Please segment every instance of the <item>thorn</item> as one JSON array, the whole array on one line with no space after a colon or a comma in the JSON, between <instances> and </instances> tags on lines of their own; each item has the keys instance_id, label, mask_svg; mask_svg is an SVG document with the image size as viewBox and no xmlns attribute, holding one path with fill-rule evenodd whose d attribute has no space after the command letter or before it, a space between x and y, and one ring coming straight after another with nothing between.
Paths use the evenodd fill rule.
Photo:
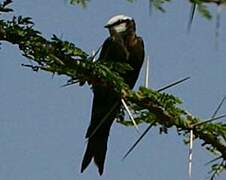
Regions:
<instances>
[{"instance_id":1,"label":"thorn","mask_svg":"<svg viewBox=\"0 0 226 180\"><path fill-rule=\"evenodd\" d=\"M192 154L193 146L193 131L191 128L190 132L190 136L189 147L189 159L188 170L189 178L191 178L192 174L192 158L193 152Z\"/></svg>"},{"instance_id":2,"label":"thorn","mask_svg":"<svg viewBox=\"0 0 226 180\"><path fill-rule=\"evenodd\" d=\"M131 147L123 157L122 160L124 160L132 151L142 139L148 132L150 129L154 124L155 123L151 123L141 135L138 139ZM172 83L164 87L159 89L158 92L159 92L171 87L183 82L191 78L189 77L185 77L187 78L183 78L183 79Z\"/></svg>"},{"instance_id":3,"label":"thorn","mask_svg":"<svg viewBox=\"0 0 226 180\"><path fill-rule=\"evenodd\" d=\"M175 82L169 84L157 90L159 92L163 91L174 86L183 82L191 78L192 77L186 77L182 79Z\"/></svg>"},{"instance_id":4,"label":"thorn","mask_svg":"<svg viewBox=\"0 0 226 180\"><path fill-rule=\"evenodd\" d=\"M102 45L95 51L94 49L92 52L91 61L95 62L96 61L96 57L100 50L101 50L102 46Z\"/></svg>"},{"instance_id":5,"label":"thorn","mask_svg":"<svg viewBox=\"0 0 226 180\"><path fill-rule=\"evenodd\" d=\"M38 70L42 67L39 66L26 64L21 64L21 66L31 68L33 71L38 72Z\"/></svg>"},{"instance_id":6,"label":"thorn","mask_svg":"<svg viewBox=\"0 0 226 180\"><path fill-rule=\"evenodd\" d=\"M101 126L107 119L112 112L114 111L118 104L118 102L116 102L112 107L108 113L102 118L100 122L92 132L89 137L86 138L90 138L94 136L97 131Z\"/></svg>"},{"instance_id":7,"label":"thorn","mask_svg":"<svg viewBox=\"0 0 226 180\"><path fill-rule=\"evenodd\" d=\"M148 132L150 129L154 124L154 122L150 124L138 139L131 147L123 157L122 160L124 160L132 151L136 146Z\"/></svg>"},{"instance_id":8,"label":"thorn","mask_svg":"<svg viewBox=\"0 0 226 180\"><path fill-rule=\"evenodd\" d=\"M216 117L216 116L223 104L226 98L226 96L224 96L222 100L220 102L213 114L212 113L211 119L208 120L203 122L194 124L193 127L206 123L211 122L218 119L225 117L226 117L226 115L224 115ZM190 132L189 150L189 161L188 170L189 178L191 178L192 172L192 157L193 141L193 129L191 129ZM220 156L216 158L215 159L210 161L209 163L208 161L208 164L217 160L221 158L223 156Z\"/></svg>"},{"instance_id":9,"label":"thorn","mask_svg":"<svg viewBox=\"0 0 226 180\"><path fill-rule=\"evenodd\" d=\"M74 81L70 82L69 82L60 86L61 87L67 87L77 83L78 82L72 82Z\"/></svg>"},{"instance_id":10,"label":"thorn","mask_svg":"<svg viewBox=\"0 0 226 180\"><path fill-rule=\"evenodd\" d=\"M153 0L149 0L149 15L151 15L153 10Z\"/></svg>"},{"instance_id":11,"label":"thorn","mask_svg":"<svg viewBox=\"0 0 226 180\"><path fill-rule=\"evenodd\" d=\"M191 8L189 19L189 20L187 28L188 34L191 30L191 28L194 17L197 4L196 3L192 3Z\"/></svg>"},{"instance_id":12,"label":"thorn","mask_svg":"<svg viewBox=\"0 0 226 180\"><path fill-rule=\"evenodd\" d=\"M53 72L51 76L52 80L54 78L55 74L55 72Z\"/></svg>"},{"instance_id":13,"label":"thorn","mask_svg":"<svg viewBox=\"0 0 226 180\"><path fill-rule=\"evenodd\" d=\"M144 84L145 82L144 86L147 88L148 88L149 80L149 55L146 59L145 70L145 81Z\"/></svg>"},{"instance_id":14,"label":"thorn","mask_svg":"<svg viewBox=\"0 0 226 180\"><path fill-rule=\"evenodd\" d=\"M92 50L92 57L91 55L92 59L93 62L97 60L96 59L95 54L96 54L95 50Z\"/></svg>"},{"instance_id":15,"label":"thorn","mask_svg":"<svg viewBox=\"0 0 226 180\"><path fill-rule=\"evenodd\" d=\"M219 41L220 27L220 16L223 9L223 5L219 4L217 6L216 24L215 37L215 45L216 49L218 49Z\"/></svg>"},{"instance_id":16,"label":"thorn","mask_svg":"<svg viewBox=\"0 0 226 180\"><path fill-rule=\"evenodd\" d=\"M133 117L132 114L129 109L124 99L121 99L121 101L126 110L128 115L130 116L128 117L132 120L132 124L133 123L135 128L138 134L139 133L140 135L140 132L136 122Z\"/></svg>"},{"instance_id":17,"label":"thorn","mask_svg":"<svg viewBox=\"0 0 226 180\"><path fill-rule=\"evenodd\" d=\"M204 164L207 165L214 162L215 161L216 161L222 158L222 155L218 156L217 158L215 158L212 160Z\"/></svg>"},{"instance_id":18,"label":"thorn","mask_svg":"<svg viewBox=\"0 0 226 180\"><path fill-rule=\"evenodd\" d=\"M141 140L149 130L152 126L152 124L150 125L149 126L140 137L133 145L123 157L122 160L124 160L135 147ZM149 80L149 57L148 55L146 59L145 70L145 80L144 85L147 89L148 88ZM138 133L140 134L139 130L138 129L137 125L133 117L128 108L128 107L123 99L121 100L127 112L135 127ZM150 2L150 5L152 5L152 0L148 1Z\"/></svg>"},{"instance_id":19,"label":"thorn","mask_svg":"<svg viewBox=\"0 0 226 180\"><path fill-rule=\"evenodd\" d=\"M216 109L211 117L212 118L214 118L216 116L223 104L226 99L226 96L224 96L220 102Z\"/></svg>"},{"instance_id":20,"label":"thorn","mask_svg":"<svg viewBox=\"0 0 226 180\"><path fill-rule=\"evenodd\" d=\"M196 123L191 126L193 127L200 126L201 125L215 121L223 118L226 117L226 114L223 114L223 115L208 119L208 120L201 122Z\"/></svg>"}]
</instances>

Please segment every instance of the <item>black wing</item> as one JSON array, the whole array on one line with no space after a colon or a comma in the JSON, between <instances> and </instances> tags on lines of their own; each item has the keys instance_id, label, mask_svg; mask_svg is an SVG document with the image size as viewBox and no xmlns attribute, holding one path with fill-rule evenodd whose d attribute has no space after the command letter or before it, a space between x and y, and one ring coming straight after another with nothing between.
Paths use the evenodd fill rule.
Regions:
<instances>
[{"instance_id":1,"label":"black wing","mask_svg":"<svg viewBox=\"0 0 226 180\"><path fill-rule=\"evenodd\" d=\"M111 89L107 89L97 85L93 86L94 99L93 100L91 122L88 129L86 134L86 138L88 138L88 143L87 147L82 163L81 172L83 172L90 163L93 157L95 163L99 170L99 174L102 175L103 171L107 148L107 143L110 130L112 124L115 118L120 111L121 101L119 96L114 93ZM127 52L121 43L116 41L111 38L107 38L104 43L100 55L99 60L108 61L118 62L126 60L127 56Z\"/></svg>"},{"instance_id":2,"label":"black wing","mask_svg":"<svg viewBox=\"0 0 226 180\"><path fill-rule=\"evenodd\" d=\"M143 63L145 54L144 47L144 43L141 37L135 37L137 38L133 41L137 43L134 43L128 44L127 50L128 48L129 57L128 61L129 65L133 68L130 72L129 70L124 76L123 74L125 82L129 85L131 89L133 88L137 80Z\"/></svg>"}]
</instances>

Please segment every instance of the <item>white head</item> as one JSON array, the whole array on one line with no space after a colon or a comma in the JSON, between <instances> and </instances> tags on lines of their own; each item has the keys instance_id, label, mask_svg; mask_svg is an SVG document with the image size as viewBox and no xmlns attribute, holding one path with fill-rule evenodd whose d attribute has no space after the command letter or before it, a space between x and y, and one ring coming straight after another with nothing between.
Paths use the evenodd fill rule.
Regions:
<instances>
[{"instance_id":1,"label":"white head","mask_svg":"<svg viewBox=\"0 0 226 180\"><path fill-rule=\"evenodd\" d=\"M133 27L132 28L135 32L135 23L133 18L128 16L122 15L118 15L114 16L109 20L105 26L105 28L108 28L109 30L113 30L117 32L117 33L121 33L126 32L129 28Z\"/></svg>"}]
</instances>

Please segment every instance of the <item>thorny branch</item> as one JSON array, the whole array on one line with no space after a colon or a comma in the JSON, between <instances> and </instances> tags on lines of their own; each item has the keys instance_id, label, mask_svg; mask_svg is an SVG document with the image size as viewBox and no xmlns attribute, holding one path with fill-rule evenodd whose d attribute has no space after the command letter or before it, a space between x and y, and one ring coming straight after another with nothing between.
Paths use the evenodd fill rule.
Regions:
<instances>
[{"instance_id":1,"label":"thorny branch","mask_svg":"<svg viewBox=\"0 0 226 180\"><path fill-rule=\"evenodd\" d=\"M113 88L118 95L125 99L132 110L137 124L144 123L153 124L153 126L159 126L161 130L167 133L168 128L176 127L179 133L183 135L186 142L190 130L192 127L194 133L195 139L201 139L205 148L216 156L217 152L220 157L220 162L212 165L212 170L215 175L220 169L226 170L226 124L219 122L212 122L200 123L204 121L192 115L178 106L182 103L180 99L172 95L165 93L161 93L155 90L142 87L137 91L131 91L114 69L118 69L118 72L122 73L131 68L126 64L103 64L98 61L92 62L93 58L70 42L61 40L55 35L49 40L44 38L41 33L33 28L34 24L29 17L14 17L10 20L0 19L0 42L8 42L12 44L17 45L22 54L28 59L33 60L33 64L23 65L35 71L41 70L60 75L64 75L69 78L66 84L67 85L78 83L83 86L86 83L90 85L100 84L106 88ZM0 13L13 11L7 6L12 1L8 0L0 5ZM125 125L130 125L133 123L124 120L119 122ZM199 123L201 124L196 126L193 125Z\"/></svg>"}]
</instances>

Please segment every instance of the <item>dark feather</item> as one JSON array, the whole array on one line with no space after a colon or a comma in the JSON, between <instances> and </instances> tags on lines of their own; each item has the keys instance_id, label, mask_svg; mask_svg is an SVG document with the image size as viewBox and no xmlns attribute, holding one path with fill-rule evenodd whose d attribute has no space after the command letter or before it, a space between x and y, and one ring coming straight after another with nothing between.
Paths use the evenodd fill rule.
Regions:
<instances>
[{"instance_id":1,"label":"dark feather","mask_svg":"<svg viewBox=\"0 0 226 180\"><path fill-rule=\"evenodd\" d=\"M121 99L113 90L104 88L98 85L93 85L93 91L94 95L93 100L92 111L91 122L88 129L86 134L86 138L88 138L88 143L86 151L82 162L81 171L82 173L87 167L93 158L96 165L97 165L100 175L102 175L104 167L105 157L106 159L107 146L108 138L112 124L114 120L120 112L121 104ZM127 84L132 88L133 88L137 79L143 62L144 56L144 47L142 39L139 36L137 39L137 43L132 47L127 47L121 42L110 37L105 40L100 55L99 60L104 61L121 62L125 62L129 63L133 70L128 72L122 76Z\"/></svg>"}]
</instances>

